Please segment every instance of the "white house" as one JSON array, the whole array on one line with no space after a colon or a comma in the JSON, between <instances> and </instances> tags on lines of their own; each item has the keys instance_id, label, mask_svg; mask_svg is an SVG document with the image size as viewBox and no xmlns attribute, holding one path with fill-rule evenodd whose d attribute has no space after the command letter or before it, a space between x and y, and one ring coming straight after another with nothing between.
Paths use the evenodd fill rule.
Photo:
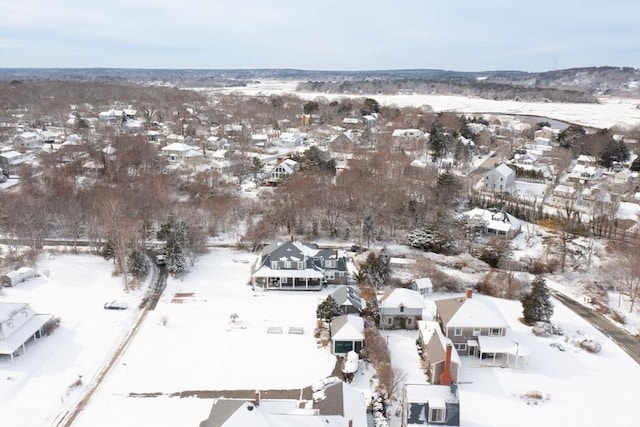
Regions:
<instances>
[{"instance_id":1,"label":"white house","mask_svg":"<svg viewBox=\"0 0 640 427\"><path fill-rule=\"evenodd\" d=\"M419 320L423 320L423 312L425 308L425 302L423 296L418 292L414 290L403 288L396 288L385 294L381 299L379 303L380 323L382 329L417 329Z\"/></svg>"},{"instance_id":2,"label":"white house","mask_svg":"<svg viewBox=\"0 0 640 427\"><path fill-rule=\"evenodd\" d=\"M422 297L432 294L433 290L433 286L432 282L430 278L420 278L414 280L411 284L411 289L418 292Z\"/></svg>"},{"instance_id":3,"label":"white house","mask_svg":"<svg viewBox=\"0 0 640 427\"><path fill-rule=\"evenodd\" d=\"M360 352L364 345L365 334L364 329L364 322L363 318L357 315L348 314L339 316L333 319L330 323L330 328L332 348L332 352L337 355L345 355L351 351Z\"/></svg>"},{"instance_id":4,"label":"white house","mask_svg":"<svg viewBox=\"0 0 640 427\"><path fill-rule=\"evenodd\" d=\"M485 174L483 181L484 181L484 189L488 191L497 192L506 192L511 193L515 191L515 172L505 164L503 163Z\"/></svg>"},{"instance_id":5,"label":"white house","mask_svg":"<svg viewBox=\"0 0 640 427\"><path fill-rule=\"evenodd\" d=\"M0 302L0 354L5 355L10 355L12 362L16 353L21 347L23 352L26 350L26 343L32 338L35 340L43 336L47 324L54 321L53 315L49 314L36 314L28 303Z\"/></svg>"},{"instance_id":6,"label":"white house","mask_svg":"<svg viewBox=\"0 0 640 427\"><path fill-rule=\"evenodd\" d=\"M484 234L492 234L504 236L511 238L515 236L521 231L522 221L503 211L481 209L475 208L463 214L460 217L466 217L468 225L482 228L474 231L480 231Z\"/></svg>"},{"instance_id":7,"label":"white house","mask_svg":"<svg viewBox=\"0 0 640 427\"><path fill-rule=\"evenodd\" d=\"M13 145L17 148L25 148L30 149L39 148L43 145L44 141L42 137L38 134L34 132L23 132L15 137Z\"/></svg>"},{"instance_id":8,"label":"white house","mask_svg":"<svg viewBox=\"0 0 640 427\"><path fill-rule=\"evenodd\" d=\"M280 182L298 170L298 163L291 159L285 159L277 162L271 171L268 172L268 175L265 181L271 184L276 184Z\"/></svg>"},{"instance_id":9,"label":"white house","mask_svg":"<svg viewBox=\"0 0 640 427\"><path fill-rule=\"evenodd\" d=\"M194 158L202 160L202 152L197 148L187 144L178 142L174 142L162 148L161 150L163 154L170 162L177 163L191 164L195 163Z\"/></svg>"}]
</instances>

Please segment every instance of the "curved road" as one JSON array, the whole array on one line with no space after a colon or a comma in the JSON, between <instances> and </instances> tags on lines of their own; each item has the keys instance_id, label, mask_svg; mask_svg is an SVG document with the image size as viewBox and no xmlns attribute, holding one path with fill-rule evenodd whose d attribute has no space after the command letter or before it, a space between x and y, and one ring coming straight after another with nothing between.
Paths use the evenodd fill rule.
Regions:
<instances>
[{"instance_id":1,"label":"curved road","mask_svg":"<svg viewBox=\"0 0 640 427\"><path fill-rule=\"evenodd\" d=\"M640 342L609 320L593 310L562 294L550 289L550 294L570 309L583 318L599 330L605 335L611 339L636 361L640 365Z\"/></svg>"}]
</instances>

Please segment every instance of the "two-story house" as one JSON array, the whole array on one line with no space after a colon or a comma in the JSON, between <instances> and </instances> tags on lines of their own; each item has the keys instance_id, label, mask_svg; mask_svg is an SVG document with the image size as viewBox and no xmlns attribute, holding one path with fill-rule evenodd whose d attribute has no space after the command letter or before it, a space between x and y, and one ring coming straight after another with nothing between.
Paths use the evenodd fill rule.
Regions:
<instances>
[{"instance_id":1,"label":"two-story house","mask_svg":"<svg viewBox=\"0 0 640 427\"><path fill-rule=\"evenodd\" d=\"M296 290L319 290L326 284L342 285L348 283L348 273L346 257L337 250L319 249L316 244L294 241L273 243L263 248L253 268L252 279L253 286L265 289Z\"/></svg>"},{"instance_id":2,"label":"two-story house","mask_svg":"<svg viewBox=\"0 0 640 427\"><path fill-rule=\"evenodd\" d=\"M484 185L484 190L494 192L506 192L511 193L515 191L515 173L513 169L509 168L506 164L503 163L492 170L486 173L483 179Z\"/></svg>"},{"instance_id":3,"label":"two-story house","mask_svg":"<svg viewBox=\"0 0 640 427\"><path fill-rule=\"evenodd\" d=\"M339 286L331 295L338 305L343 314L355 314L360 315L366 306L366 300L362 298L356 286Z\"/></svg>"},{"instance_id":4,"label":"two-story house","mask_svg":"<svg viewBox=\"0 0 640 427\"><path fill-rule=\"evenodd\" d=\"M418 292L410 289L402 288L396 288L386 293L379 301L380 325L381 329L417 329L418 325L418 321L423 319L423 312L425 309L425 302L423 296Z\"/></svg>"},{"instance_id":5,"label":"two-story house","mask_svg":"<svg viewBox=\"0 0 640 427\"><path fill-rule=\"evenodd\" d=\"M478 355L482 353L482 337L504 337L509 326L508 322L491 302L472 298L472 290L468 289L464 296L445 299L435 301L436 309L436 319L440 324L445 336L451 340L460 355Z\"/></svg>"}]
</instances>

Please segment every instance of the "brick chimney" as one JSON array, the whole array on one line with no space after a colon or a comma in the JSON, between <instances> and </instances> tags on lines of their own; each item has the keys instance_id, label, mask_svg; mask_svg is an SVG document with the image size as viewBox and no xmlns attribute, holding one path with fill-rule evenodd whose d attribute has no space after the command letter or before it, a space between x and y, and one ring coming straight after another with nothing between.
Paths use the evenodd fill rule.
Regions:
<instances>
[{"instance_id":1,"label":"brick chimney","mask_svg":"<svg viewBox=\"0 0 640 427\"><path fill-rule=\"evenodd\" d=\"M255 393L255 405L258 406L260 405L260 394L261 396L260 390L256 390Z\"/></svg>"},{"instance_id":2,"label":"brick chimney","mask_svg":"<svg viewBox=\"0 0 640 427\"><path fill-rule=\"evenodd\" d=\"M465 294L467 299L471 299L472 297L473 292L472 289L468 288L470 289L466 289Z\"/></svg>"},{"instance_id":3,"label":"brick chimney","mask_svg":"<svg viewBox=\"0 0 640 427\"><path fill-rule=\"evenodd\" d=\"M439 379L441 385L451 385L453 381L451 373L451 362L452 346L449 342L446 346L445 353L444 367Z\"/></svg>"}]
</instances>

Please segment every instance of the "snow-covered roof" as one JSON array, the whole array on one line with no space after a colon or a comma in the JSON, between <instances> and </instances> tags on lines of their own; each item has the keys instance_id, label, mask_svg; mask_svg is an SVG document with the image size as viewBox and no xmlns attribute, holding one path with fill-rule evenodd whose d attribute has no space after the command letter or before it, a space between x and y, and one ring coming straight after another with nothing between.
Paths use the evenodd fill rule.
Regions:
<instances>
[{"instance_id":1,"label":"snow-covered roof","mask_svg":"<svg viewBox=\"0 0 640 427\"><path fill-rule=\"evenodd\" d=\"M196 148L187 144L176 142L177 143L172 143L162 148L161 150L167 152L171 151L174 152L187 152L192 150L196 150Z\"/></svg>"},{"instance_id":2,"label":"snow-covered roof","mask_svg":"<svg viewBox=\"0 0 640 427\"><path fill-rule=\"evenodd\" d=\"M494 169L494 170L505 177L507 177L515 173L514 172L514 171L506 165L507 164L502 163Z\"/></svg>"},{"instance_id":3,"label":"snow-covered roof","mask_svg":"<svg viewBox=\"0 0 640 427\"><path fill-rule=\"evenodd\" d=\"M425 308L424 297L419 292L409 289L401 288L394 289L380 300L380 308L395 308L401 306L401 305L408 308Z\"/></svg>"},{"instance_id":4,"label":"snow-covered roof","mask_svg":"<svg viewBox=\"0 0 640 427\"><path fill-rule=\"evenodd\" d=\"M430 278L418 278L420 279L415 279L414 281L418 290L419 289L433 288L433 286L432 282Z\"/></svg>"},{"instance_id":5,"label":"snow-covered roof","mask_svg":"<svg viewBox=\"0 0 640 427\"><path fill-rule=\"evenodd\" d=\"M437 310L443 322L444 328L472 328L476 327L493 328L508 328L509 324L495 306L485 298L467 298L463 296L436 301Z\"/></svg>"},{"instance_id":6,"label":"snow-covered roof","mask_svg":"<svg viewBox=\"0 0 640 427\"><path fill-rule=\"evenodd\" d=\"M278 277L287 278L298 278L321 279L325 277L322 272L317 270L311 269L272 269L268 266L263 266L253 274L253 277L260 278Z\"/></svg>"},{"instance_id":7,"label":"snow-covered roof","mask_svg":"<svg viewBox=\"0 0 640 427\"><path fill-rule=\"evenodd\" d=\"M505 232L509 231L510 229L519 230L522 224L522 221L503 211L496 211L496 212L479 208L475 208L463 214L463 216L467 216L469 218L479 219L485 221L489 230L497 230Z\"/></svg>"},{"instance_id":8,"label":"snow-covered roof","mask_svg":"<svg viewBox=\"0 0 640 427\"><path fill-rule=\"evenodd\" d=\"M332 320L330 327L332 340L349 340L347 341L356 340L364 340L364 322L363 318L357 315L352 315L341 315Z\"/></svg>"},{"instance_id":9,"label":"snow-covered roof","mask_svg":"<svg viewBox=\"0 0 640 427\"><path fill-rule=\"evenodd\" d=\"M429 402L433 399L443 400L446 402L458 402L459 400L456 386L442 385L434 385L426 383L420 384L405 384L405 393L407 401L410 402L422 403Z\"/></svg>"}]
</instances>

